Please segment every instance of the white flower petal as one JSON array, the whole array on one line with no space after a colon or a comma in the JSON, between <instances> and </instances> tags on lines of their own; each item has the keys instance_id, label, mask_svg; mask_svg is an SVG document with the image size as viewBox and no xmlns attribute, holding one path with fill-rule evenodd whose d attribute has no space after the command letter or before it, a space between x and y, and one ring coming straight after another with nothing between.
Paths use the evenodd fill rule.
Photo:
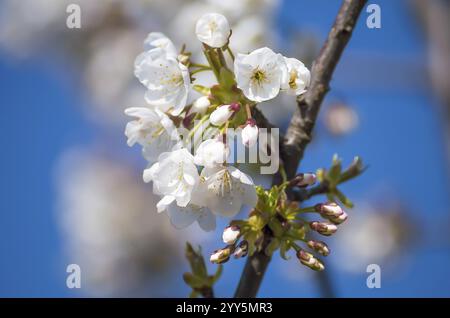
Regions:
<instances>
[{"instance_id":1,"label":"white flower petal","mask_svg":"<svg viewBox=\"0 0 450 318\"><path fill-rule=\"evenodd\" d=\"M223 15L215 13L207 13L202 16L197 22L195 31L198 39L202 42L212 47L219 48L224 46L227 44L230 33L230 28L229 24L227 20Z\"/></svg>"}]
</instances>

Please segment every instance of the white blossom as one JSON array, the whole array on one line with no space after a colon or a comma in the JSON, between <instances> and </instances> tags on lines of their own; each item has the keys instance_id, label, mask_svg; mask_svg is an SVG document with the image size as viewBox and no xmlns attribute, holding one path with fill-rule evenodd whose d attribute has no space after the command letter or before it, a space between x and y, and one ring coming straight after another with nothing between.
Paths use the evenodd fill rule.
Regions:
<instances>
[{"instance_id":1,"label":"white blossom","mask_svg":"<svg viewBox=\"0 0 450 318\"><path fill-rule=\"evenodd\" d=\"M194 159L195 164L209 168L212 168L218 165L225 163L229 153L229 150L223 142L215 139L209 139L202 142L199 146L196 152Z\"/></svg>"},{"instance_id":2,"label":"white blossom","mask_svg":"<svg viewBox=\"0 0 450 318\"><path fill-rule=\"evenodd\" d=\"M220 48L226 45L228 41L231 32L229 24L227 19L223 15L216 13L206 13L197 21L195 31L198 39L202 42L212 47Z\"/></svg>"},{"instance_id":3,"label":"white blossom","mask_svg":"<svg viewBox=\"0 0 450 318\"><path fill-rule=\"evenodd\" d=\"M250 119L251 120L248 120L246 125L242 130L242 134L241 132L242 137L242 141L245 146L250 147L251 147L256 144L258 137L258 128L254 120Z\"/></svg>"},{"instance_id":4,"label":"white blossom","mask_svg":"<svg viewBox=\"0 0 450 318\"><path fill-rule=\"evenodd\" d=\"M127 143L130 147L137 143L143 146L143 156L150 162L154 162L161 153L169 150L180 139L176 128L170 118L158 109L152 109L141 107L133 107L125 110L125 114L129 116L135 117L138 119L128 123L125 130L125 134L128 138Z\"/></svg>"},{"instance_id":5,"label":"white blossom","mask_svg":"<svg viewBox=\"0 0 450 318\"><path fill-rule=\"evenodd\" d=\"M156 107L165 112L170 110L173 115L179 115L185 107L190 87L190 79L189 72L186 66L178 62L175 56L168 54L166 50L158 47L140 54L135 61L135 74L142 84L148 88L145 97L146 101L151 105Z\"/></svg>"},{"instance_id":6,"label":"white blossom","mask_svg":"<svg viewBox=\"0 0 450 318\"><path fill-rule=\"evenodd\" d=\"M153 193L163 196L157 205L158 212L164 211L174 200L179 207L186 207L190 201L192 192L194 188L198 183L199 177L197 169L195 165L193 156L188 152L186 148L182 148L169 152L162 153L159 157L158 161L149 168L144 171L143 176L144 182L148 182L153 181Z\"/></svg>"},{"instance_id":7,"label":"white blossom","mask_svg":"<svg viewBox=\"0 0 450 318\"><path fill-rule=\"evenodd\" d=\"M211 104L209 99L208 96L203 96L201 97L200 97L194 101L191 110L193 112L203 114L207 111L208 108Z\"/></svg>"},{"instance_id":8,"label":"white blossom","mask_svg":"<svg viewBox=\"0 0 450 318\"><path fill-rule=\"evenodd\" d=\"M173 43L169 38L162 33L158 32L150 32L144 42L144 47L147 51L148 50L155 48L159 48L164 50L168 56L175 57L177 57L177 51L174 44Z\"/></svg>"},{"instance_id":9,"label":"white blossom","mask_svg":"<svg viewBox=\"0 0 450 318\"><path fill-rule=\"evenodd\" d=\"M294 58L289 58L283 57L287 67L287 72L283 80L282 87L288 94L293 95L300 95L307 91L306 90L310 83L310 72L302 62Z\"/></svg>"},{"instance_id":10,"label":"white blossom","mask_svg":"<svg viewBox=\"0 0 450 318\"><path fill-rule=\"evenodd\" d=\"M230 245L235 243L239 237L241 233L239 227L237 226L227 226L223 232L222 237L224 243Z\"/></svg>"},{"instance_id":11,"label":"white blossom","mask_svg":"<svg viewBox=\"0 0 450 318\"><path fill-rule=\"evenodd\" d=\"M215 229L216 225L216 218L214 214L206 207L199 205L201 201L201 197L202 193L194 189L191 196L191 200L189 204L185 207L181 207L177 205L173 202L167 207L166 212L170 219L172 224L176 228L181 229L186 227L190 225L197 220L198 225L205 231L211 231Z\"/></svg>"},{"instance_id":12,"label":"white blossom","mask_svg":"<svg viewBox=\"0 0 450 318\"><path fill-rule=\"evenodd\" d=\"M238 54L234 63L234 70L238 87L242 90L245 96L252 101L260 102L272 99L278 95L282 83L286 76L287 71L286 64L281 54L277 54L267 47L264 47L253 51L249 54Z\"/></svg>"},{"instance_id":13,"label":"white blossom","mask_svg":"<svg viewBox=\"0 0 450 318\"><path fill-rule=\"evenodd\" d=\"M212 112L209 119L211 124L215 126L220 126L230 119L234 112L238 111L240 107L239 104L233 103L235 104L228 105L224 105L220 106L215 110Z\"/></svg>"},{"instance_id":14,"label":"white blossom","mask_svg":"<svg viewBox=\"0 0 450 318\"><path fill-rule=\"evenodd\" d=\"M227 167L204 168L201 173L201 178L205 180L199 184L203 187L204 194L203 197L203 204L209 208L214 214L229 217L236 215L244 204L253 207L256 205L257 199L256 191L252 179L247 175L236 168L231 166Z\"/></svg>"}]
</instances>

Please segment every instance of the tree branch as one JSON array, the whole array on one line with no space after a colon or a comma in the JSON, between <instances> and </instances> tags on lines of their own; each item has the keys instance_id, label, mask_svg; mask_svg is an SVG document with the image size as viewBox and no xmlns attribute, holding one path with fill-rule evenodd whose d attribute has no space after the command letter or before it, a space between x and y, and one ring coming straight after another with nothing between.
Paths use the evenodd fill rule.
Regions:
<instances>
[{"instance_id":1,"label":"tree branch","mask_svg":"<svg viewBox=\"0 0 450 318\"><path fill-rule=\"evenodd\" d=\"M280 147L280 156L288 178L294 177L305 150L311 139L311 134L314 127L321 104L329 88L329 84L334 70L357 22L358 17L367 0L344 0L342 4L332 28L324 45L312 68L312 78L310 86L307 92L297 100L298 107L295 112L289 126L283 143ZM236 298L256 297L260 285L271 258L264 253L265 248L272 238L269 231L264 237L263 248L248 258L235 294ZM282 179L279 173L274 176L273 183L280 184Z\"/></svg>"}]
</instances>

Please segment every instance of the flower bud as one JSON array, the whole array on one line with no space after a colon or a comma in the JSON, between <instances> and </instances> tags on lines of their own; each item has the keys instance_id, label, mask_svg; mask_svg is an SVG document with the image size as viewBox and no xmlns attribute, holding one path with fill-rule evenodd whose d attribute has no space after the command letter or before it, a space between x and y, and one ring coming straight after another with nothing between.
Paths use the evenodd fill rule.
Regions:
<instances>
[{"instance_id":1,"label":"flower bud","mask_svg":"<svg viewBox=\"0 0 450 318\"><path fill-rule=\"evenodd\" d=\"M218 48L225 46L228 42L229 37L231 33L230 27L228 21L225 16L215 13L207 13L202 16L197 22L195 31L198 39L211 47Z\"/></svg>"},{"instance_id":2,"label":"flower bud","mask_svg":"<svg viewBox=\"0 0 450 318\"><path fill-rule=\"evenodd\" d=\"M223 232L222 238L224 243L230 245L234 244L236 242L240 235L241 234L240 229L238 226L227 226Z\"/></svg>"},{"instance_id":3,"label":"flower bud","mask_svg":"<svg viewBox=\"0 0 450 318\"><path fill-rule=\"evenodd\" d=\"M291 182L291 186L301 187L305 187L314 184L316 181L316 175L313 173L298 173L295 178L293 178Z\"/></svg>"},{"instance_id":4,"label":"flower bud","mask_svg":"<svg viewBox=\"0 0 450 318\"><path fill-rule=\"evenodd\" d=\"M321 213L324 217L335 217L339 216L343 213L344 213L343 209L337 204L334 202L330 202L322 204L318 204L314 207L316 211Z\"/></svg>"},{"instance_id":5,"label":"flower bud","mask_svg":"<svg viewBox=\"0 0 450 318\"><path fill-rule=\"evenodd\" d=\"M329 217L328 219L335 224L340 224L346 221L348 217L347 213L345 212L344 211L341 215L333 217Z\"/></svg>"},{"instance_id":6,"label":"flower bud","mask_svg":"<svg viewBox=\"0 0 450 318\"><path fill-rule=\"evenodd\" d=\"M330 252L329 248L328 248L327 244L322 241L311 240L307 242L308 247L309 247L324 256L328 256Z\"/></svg>"},{"instance_id":7,"label":"flower bud","mask_svg":"<svg viewBox=\"0 0 450 318\"><path fill-rule=\"evenodd\" d=\"M192 112L197 113L204 114L207 110L210 105L211 105L208 96L203 96L194 101L194 102L191 109Z\"/></svg>"},{"instance_id":8,"label":"flower bud","mask_svg":"<svg viewBox=\"0 0 450 318\"><path fill-rule=\"evenodd\" d=\"M188 64L190 60L190 54L188 54L182 53L184 54L179 54L177 58L179 62L180 63L185 65L189 65Z\"/></svg>"},{"instance_id":9,"label":"flower bud","mask_svg":"<svg viewBox=\"0 0 450 318\"><path fill-rule=\"evenodd\" d=\"M303 265L304 265L314 270L319 271L323 271L324 267L323 263L312 255L312 254L307 252L303 250L299 250L297 253L297 257Z\"/></svg>"},{"instance_id":10,"label":"flower bud","mask_svg":"<svg viewBox=\"0 0 450 318\"><path fill-rule=\"evenodd\" d=\"M234 112L238 111L240 107L240 105L236 103L232 103L231 105L224 105L220 106L215 110L212 112L209 119L212 125L216 126L220 126L224 124L232 116Z\"/></svg>"},{"instance_id":11,"label":"flower bud","mask_svg":"<svg viewBox=\"0 0 450 318\"><path fill-rule=\"evenodd\" d=\"M251 147L256 144L258 136L258 128L254 119L248 119L245 126L242 131L242 141L245 146L250 147Z\"/></svg>"},{"instance_id":12,"label":"flower bud","mask_svg":"<svg viewBox=\"0 0 450 318\"><path fill-rule=\"evenodd\" d=\"M324 222L312 221L314 222L310 222L310 227L315 231L316 231L321 234L327 236L329 236L333 234L337 231L337 227L335 224L328 222Z\"/></svg>"},{"instance_id":13,"label":"flower bud","mask_svg":"<svg viewBox=\"0 0 450 318\"><path fill-rule=\"evenodd\" d=\"M247 255L248 251L248 242L244 240L245 241L240 242L236 249L234 253L234 257L237 259L238 258L244 257Z\"/></svg>"},{"instance_id":14,"label":"flower bud","mask_svg":"<svg viewBox=\"0 0 450 318\"><path fill-rule=\"evenodd\" d=\"M217 250L212 253L210 257L210 261L213 263L217 264L221 264L226 262L229 260L232 249L231 247L227 246L227 247L220 249Z\"/></svg>"}]
</instances>

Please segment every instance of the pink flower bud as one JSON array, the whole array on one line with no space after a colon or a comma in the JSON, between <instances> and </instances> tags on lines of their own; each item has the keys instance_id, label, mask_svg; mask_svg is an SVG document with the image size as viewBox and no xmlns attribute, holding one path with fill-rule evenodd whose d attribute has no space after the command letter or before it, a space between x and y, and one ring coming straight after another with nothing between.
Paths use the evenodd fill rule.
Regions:
<instances>
[{"instance_id":1,"label":"pink flower bud","mask_svg":"<svg viewBox=\"0 0 450 318\"><path fill-rule=\"evenodd\" d=\"M328 248L327 244L322 241L311 240L307 242L307 245L312 249L324 256L328 256L330 252L329 248Z\"/></svg>"},{"instance_id":2,"label":"pink flower bud","mask_svg":"<svg viewBox=\"0 0 450 318\"><path fill-rule=\"evenodd\" d=\"M344 213L343 209L337 204L334 202L329 202L327 203L322 204L318 204L314 207L316 211L321 213L323 216L328 217L336 217Z\"/></svg>"},{"instance_id":3,"label":"pink flower bud","mask_svg":"<svg viewBox=\"0 0 450 318\"><path fill-rule=\"evenodd\" d=\"M314 222L310 222L310 227L315 231L316 231L321 234L327 236L329 236L333 234L337 231L337 227L335 224L328 222L324 222L312 221Z\"/></svg>"}]
</instances>

